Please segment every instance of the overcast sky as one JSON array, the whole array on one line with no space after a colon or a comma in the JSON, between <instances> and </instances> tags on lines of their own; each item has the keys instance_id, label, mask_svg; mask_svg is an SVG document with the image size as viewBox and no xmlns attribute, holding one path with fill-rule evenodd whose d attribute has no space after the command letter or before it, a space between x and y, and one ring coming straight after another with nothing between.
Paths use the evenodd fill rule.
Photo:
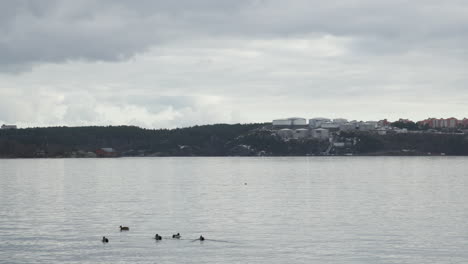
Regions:
<instances>
[{"instance_id":1,"label":"overcast sky","mask_svg":"<svg viewBox=\"0 0 468 264\"><path fill-rule=\"evenodd\" d=\"M464 0L389 1L363 0L324 1L214 0L144 1L110 0L50 1L0 0L0 123L17 124L22 127L68 125L134 125L150 128L168 128L217 123L233 123L266 122L276 118L295 116L310 118L319 116L365 120L408 118L418 120L428 117L468 117L468 3Z\"/></svg>"}]
</instances>

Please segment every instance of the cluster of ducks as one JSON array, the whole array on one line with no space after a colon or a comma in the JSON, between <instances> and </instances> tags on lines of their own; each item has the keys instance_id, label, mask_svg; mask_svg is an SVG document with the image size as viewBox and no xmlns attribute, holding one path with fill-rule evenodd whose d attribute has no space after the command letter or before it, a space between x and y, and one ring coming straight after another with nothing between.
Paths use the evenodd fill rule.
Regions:
<instances>
[{"instance_id":1,"label":"cluster of ducks","mask_svg":"<svg viewBox=\"0 0 468 264\"><path fill-rule=\"evenodd\" d=\"M172 237L174 239L180 239L181 237L180 233L176 233L178 234L173 234ZM154 239L158 240L162 240L162 236L161 236L158 234L156 234L154 238ZM197 240L203 241L206 239L201 235L198 239L194 239Z\"/></svg>"},{"instance_id":2,"label":"cluster of ducks","mask_svg":"<svg viewBox=\"0 0 468 264\"><path fill-rule=\"evenodd\" d=\"M129 231L129 227L124 226L120 226L120 231ZM181 237L180 233L176 233L178 234L173 234L172 237L174 239L180 239ZM104 243L108 243L109 241L109 239L104 236L103 235L102 242ZM158 234L156 234L154 238L156 240L162 240L162 236L161 236ZM194 240L195 241L197 240L204 241L205 239L201 234L199 238Z\"/></svg>"}]
</instances>

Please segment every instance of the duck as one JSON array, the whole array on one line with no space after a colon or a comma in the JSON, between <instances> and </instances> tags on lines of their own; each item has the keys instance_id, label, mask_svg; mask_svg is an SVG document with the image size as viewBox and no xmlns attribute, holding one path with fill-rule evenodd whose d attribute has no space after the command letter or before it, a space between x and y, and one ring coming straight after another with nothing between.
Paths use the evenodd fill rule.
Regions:
<instances>
[{"instance_id":1,"label":"duck","mask_svg":"<svg viewBox=\"0 0 468 264\"><path fill-rule=\"evenodd\" d=\"M108 238L107 238L104 236L103 235L102 242L104 243L108 243L109 242Z\"/></svg>"},{"instance_id":2,"label":"duck","mask_svg":"<svg viewBox=\"0 0 468 264\"><path fill-rule=\"evenodd\" d=\"M120 225L120 230L123 231L129 231L129 227L121 226Z\"/></svg>"},{"instance_id":3,"label":"duck","mask_svg":"<svg viewBox=\"0 0 468 264\"><path fill-rule=\"evenodd\" d=\"M162 237L158 234L156 234L154 238L157 240L162 240Z\"/></svg>"},{"instance_id":4,"label":"duck","mask_svg":"<svg viewBox=\"0 0 468 264\"><path fill-rule=\"evenodd\" d=\"M206 239L201 235L199 239L200 241L204 241Z\"/></svg>"},{"instance_id":5,"label":"duck","mask_svg":"<svg viewBox=\"0 0 468 264\"><path fill-rule=\"evenodd\" d=\"M174 234L173 233L172 238L180 239L181 237L180 233L176 233L178 234Z\"/></svg>"}]
</instances>

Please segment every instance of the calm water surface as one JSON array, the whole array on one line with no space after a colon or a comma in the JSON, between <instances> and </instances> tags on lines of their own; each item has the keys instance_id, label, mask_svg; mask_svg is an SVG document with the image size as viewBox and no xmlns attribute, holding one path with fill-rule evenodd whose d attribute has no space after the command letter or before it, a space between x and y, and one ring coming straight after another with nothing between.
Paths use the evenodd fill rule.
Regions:
<instances>
[{"instance_id":1,"label":"calm water surface","mask_svg":"<svg viewBox=\"0 0 468 264\"><path fill-rule=\"evenodd\" d=\"M299 157L295 158L149 158L0 160L0 263L286 263L468 263L468 157ZM167 238L178 231L182 234L182 240L166 239L157 242L152 238L157 233ZM130 232L119 232L119 225L130 225ZM202 234L208 239L203 242L193 240ZM105 235L111 241L105 245L99 240Z\"/></svg>"}]
</instances>

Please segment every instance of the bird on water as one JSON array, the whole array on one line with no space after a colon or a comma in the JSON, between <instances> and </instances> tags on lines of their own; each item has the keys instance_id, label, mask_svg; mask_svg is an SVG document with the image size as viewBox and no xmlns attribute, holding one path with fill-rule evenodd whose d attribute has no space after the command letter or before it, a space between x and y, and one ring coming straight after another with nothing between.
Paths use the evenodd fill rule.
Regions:
<instances>
[{"instance_id":1,"label":"bird on water","mask_svg":"<svg viewBox=\"0 0 468 264\"><path fill-rule=\"evenodd\" d=\"M155 237L156 240L162 240L162 237L158 234L156 234Z\"/></svg>"},{"instance_id":2,"label":"bird on water","mask_svg":"<svg viewBox=\"0 0 468 264\"><path fill-rule=\"evenodd\" d=\"M174 234L173 233L172 238L180 239L181 237L180 233L176 233L178 234Z\"/></svg>"},{"instance_id":3,"label":"bird on water","mask_svg":"<svg viewBox=\"0 0 468 264\"><path fill-rule=\"evenodd\" d=\"M120 225L120 230L123 231L129 231L129 227L121 226Z\"/></svg>"},{"instance_id":4,"label":"bird on water","mask_svg":"<svg viewBox=\"0 0 468 264\"><path fill-rule=\"evenodd\" d=\"M107 238L104 236L103 235L102 242L104 243L108 243L109 242L108 238Z\"/></svg>"}]
</instances>

